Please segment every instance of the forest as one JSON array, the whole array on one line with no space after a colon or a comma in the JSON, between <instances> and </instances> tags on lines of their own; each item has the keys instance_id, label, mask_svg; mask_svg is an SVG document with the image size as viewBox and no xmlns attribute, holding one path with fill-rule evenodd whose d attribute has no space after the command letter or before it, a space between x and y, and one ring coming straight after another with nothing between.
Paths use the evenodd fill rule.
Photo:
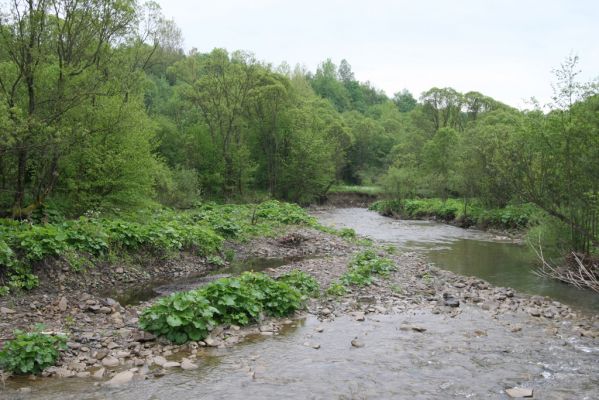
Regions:
<instances>
[{"instance_id":1,"label":"forest","mask_svg":"<svg viewBox=\"0 0 599 400\"><path fill-rule=\"evenodd\" d=\"M599 88L596 83L578 81L577 56L569 56L554 72L554 97L550 106L531 102L530 109L519 110L475 91L461 93L451 88L433 88L416 96L404 89L390 97L370 83L357 81L348 61L324 60L314 72L300 66L272 65L247 52L215 49L207 53L183 50L181 33L174 22L163 17L158 4L123 0L79 1L15 1L3 10L0 28L0 215L8 219L37 221L94 214L109 215L140 209L168 208L187 209L204 201L249 202L278 199L305 205L322 200L335 185L378 186L400 211L409 199L461 200L465 211L470 203L486 209L525 206L536 208L545 235L569 249L592 254L598 248L599 174Z\"/></svg>"}]
</instances>

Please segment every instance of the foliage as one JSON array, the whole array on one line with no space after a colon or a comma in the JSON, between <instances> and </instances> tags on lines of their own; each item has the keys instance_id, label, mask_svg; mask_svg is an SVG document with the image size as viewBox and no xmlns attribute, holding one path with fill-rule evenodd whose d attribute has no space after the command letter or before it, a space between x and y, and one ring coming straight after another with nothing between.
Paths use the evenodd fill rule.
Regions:
<instances>
[{"instance_id":1,"label":"foliage","mask_svg":"<svg viewBox=\"0 0 599 400\"><path fill-rule=\"evenodd\" d=\"M347 293L347 290L344 285L340 282L334 282L330 284L331 285L327 288L326 292L328 295L338 297L338 296L342 296Z\"/></svg>"},{"instance_id":2,"label":"foliage","mask_svg":"<svg viewBox=\"0 0 599 400\"><path fill-rule=\"evenodd\" d=\"M407 219L416 219L431 218L449 222L455 222L464 225L475 225L486 228L511 229L525 229L538 223L542 213L539 208L531 204L508 205L502 208L487 208L475 202L464 203L461 199L432 199L410 199L402 201L392 200L382 200L371 204L370 209L385 215L395 214Z\"/></svg>"},{"instance_id":3,"label":"foliage","mask_svg":"<svg viewBox=\"0 0 599 400\"><path fill-rule=\"evenodd\" d=\"M278 282L283 282L305 295L314 295L319 293L319 285L316 279L302 271L298 270L294 270L278 278Z\"/></svg>"},{"instance_id":4,"label":"foliage","mask_svg":"<svg viewBox=\"0 0 599 400\"><path fill-rule=\"evenodd\" d=\"M301 308L303 304L303 295L309 295L314 289L314 282L308 277L296 272L275 280L263 274L247 272L236 278L221 278L199 289L193 291L178 293L162 298L142 312L140 319L141 328L177 343L184 343L189 340L202 340L218 324L231 324L245 325L258 321L261 315L283 316L288 315ZM299 289L292 286L297 285Z\"/></svg>"},{"instance_id":5,"label":"foliage","mask_svg":"<svg viewBox=\"0 0 599 400\"><path fill-rule=\"evenodd\" d=\"M196 291L175 293L171 295L160 299L150 307L145 309L141 315L139 322L142 329L164 337L176 343L184 343L189 340L200 340L206 337L211 329L217 324L216 320L216 316L219 312L217 308L213 307L206 298L202 296Z\"/></svg>"},{"instance_id":6,"label":"foliage","mask_svg":"<svg viewBox=\"0 0 599 400\"><path fill-rule=\"evenodd\" d=\"M28 333L19 330L15 331L15 338L5 342L0 354L0 368L18 374L36 374L41 372L46 368L55 365L58 358L60 350L66 349L66 337L59 335L43 334L39 328L37 331Z\"/></svg>"},{"instance_id":7,"label":"foliage","mask_svg":"<svg viewBox=\"0 0 599 400\"><path fill-rule=\"evenodd\" d=\"M387 258L380 257L372 250L367 250L356 254L348 266L348 270L341 278L341 282L345 285L367 286L371 284L373 280L373 275L388 276L390 272L395 270L395 265L393 261Z\"/></svg>"}]
</instances>

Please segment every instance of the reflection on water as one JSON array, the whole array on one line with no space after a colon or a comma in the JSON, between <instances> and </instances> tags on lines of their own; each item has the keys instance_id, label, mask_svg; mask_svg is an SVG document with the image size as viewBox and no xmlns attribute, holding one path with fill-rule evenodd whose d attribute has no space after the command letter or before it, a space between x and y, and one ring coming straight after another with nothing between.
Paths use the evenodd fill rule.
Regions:
<instances>
[{"instance_id":1,"label":"reflection on water","mask_svg":"<svg viewBox=\"0 0 599 400\"><path fill-rule=\"evenodd\" d=\"M361 208L327 210L315 214L323 224L338 227L348 227L354 229L358 234L370 236L376 239L394 244L403 250L420 250L427 254L428 259L440 267L467 276L476 276L486 280L495 285L510 287L526 293L547 296L577 308L595 312L599 312L599 295L591 291L578 289L555 280L543 278L534 274L532 269L537 263L535 252L527 246L506 241L498 241L489 233L471 229L464 229L431 221L395 220Z\"/></svg>"}]
</instances>

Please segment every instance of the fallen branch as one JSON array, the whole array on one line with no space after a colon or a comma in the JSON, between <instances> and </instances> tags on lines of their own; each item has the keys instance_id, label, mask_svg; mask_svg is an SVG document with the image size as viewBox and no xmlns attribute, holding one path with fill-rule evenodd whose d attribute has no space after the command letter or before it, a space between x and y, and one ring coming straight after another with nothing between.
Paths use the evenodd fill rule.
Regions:
<instances>
[{"instance_id":1,"label":"fallen branch","mask_svg":"<svg viewBox=\"0 0 599 400\"><path fill-rule=\"evenodd\" d=\"M597 265L593 263L587 266L583 261L576 253L572 252L573 259L576 265L570 265L566 267L557 267L546 260L543 255L542 249L539 245L539 250L533 247L538 257L542 261L542 266L533 271L536 275L547 278L556 279L575 286L576 287L590 289L599 293L599 278L595 272L599 270Z\"/></svg>"}]
</instances>

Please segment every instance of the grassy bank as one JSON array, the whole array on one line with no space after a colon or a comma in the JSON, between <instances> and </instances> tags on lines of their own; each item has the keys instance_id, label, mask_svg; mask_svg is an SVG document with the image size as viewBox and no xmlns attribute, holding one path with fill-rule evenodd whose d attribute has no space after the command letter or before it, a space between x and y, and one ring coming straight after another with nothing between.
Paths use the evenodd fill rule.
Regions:
<instances>
[{"instance_id":1,"label":"grassy bank","mask_svg":"<svg viewBox=\"0 0 599 400\"><path fill-rule=\"evenodd\" d=\"M466 205L462 199L449 199L445 200L434 198L432 199L413 199L400 201L392 200L381 200L373 204L370 209L389 216L396 216L407 219L434 219L459 225L464 227L475 226L482 228L492 228L506 230L522 230L537 224L542 214L538 208L531 204L509 205L503 208L487 208L476 202L468 202Z\"/></svg>"},{"instance_id":2,"label":"grassy bank","mask_svg":"<svg viewBox=\"0 0 599 400\"><path fill-rule=\"evenodd\" d=\"M381 188L377 186L365 186L343 185L334 185L329 191L329 193L340 194L361 194L373 196L377 196L382 194L383 192Z\"/></svg>"},{"instance_id":3,"label":"grassy bank","mask_svg":"<svg viewBox=\"0 0 599 400\"><path fill-rule=\"evenodd\" d=\"M284 225L297 225L316 226L316 221L297 205L275 201L268 201L254 205L221 205L206 203L190 210L178 211L164 209L154 210L144 210L134 213L108 217L88 216L73 220L61 220L57 217L54 221L37 223L4 219L0 219L0 295L21 289L32 289L38 285L38 278L33 273L33 267L53 259L61 259L76 270L92 264L94 260L118 259L128 253L145 252L162 258L186 250L202 256L220 256L224 239L243 241L256 236L272 236Z\"/></svg>"}]
</instances>

